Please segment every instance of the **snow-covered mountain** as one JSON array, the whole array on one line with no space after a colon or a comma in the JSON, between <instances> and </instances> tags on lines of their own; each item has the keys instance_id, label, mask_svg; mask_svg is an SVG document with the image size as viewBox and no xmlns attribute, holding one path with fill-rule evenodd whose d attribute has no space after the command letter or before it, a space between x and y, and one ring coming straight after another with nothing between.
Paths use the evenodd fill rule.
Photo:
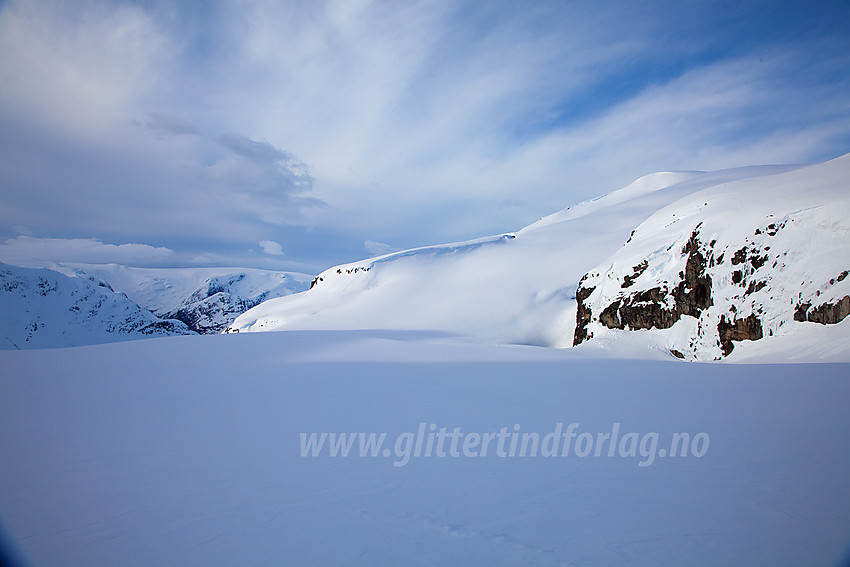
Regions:
<instances>
[{"instance_id":1,"label":"snow-covered mountain","mask_svg":"<svg viewBox=\"0 0 850 567\"><path fill-rule=\"evenodd\" d=\"M279 297L307 289L312 276L306 274L239 268L136 268L113 264L52 264L48 267L15 267L1 264L3 268L0 292L0 310L5 329L1 348L39 348L73 346L172 334L219 333L241 313L269 298Z\"/></svg>"},{"instance_id":2,"label":"snow-covered mountain","mask_svg":"<svg viewBox=\"0 0 850 567\"><path fill-rule=\"evenodd\" d=\"M107 282L91 277L69 276L47 269L16 267L0 264L0 290L2 297L0 304L0 316L3 326L0 348L8 349L38 348L83 345L149 337L194 334L185 324L177 320L164 320L142 308L122 293L115 292Z\"/></svg>"},{"instance_id":3,"label":"snow-covered mountain","mask_svg":"<svg viewBox=\"0 0 850 567\"><path fill-rule=\"evenodd\" d=\"M717 185L692 193L655 213L637 227L623 248L584 275L577 293L579 320L574 336L575 345L617 329L656 329L651 341L683 359L718 359L733 352L735 342L792 333L804 333L808 324L834 325L850 314L850 171L847 157L822 165L783 174Z\"/></svg>"},{"instance_id":4,"label":"snow-covered mountain","mask_svg":"<svg viewBox=\"0 0 850 567\"><path fill-rule=\"evenodd\" d=\"M308 292L265 302L237 318L230 328L244 332L292 329L388 329L441 331L487 341L562 347L580 345L582 349L608 348L623 356L677 357L692 360L716 359L736 351L732 358L761 355L820 360L850 358L847 324L837 325L850 311L850 155L812 166L761 166L713 172L657 173L642 178L620 190L551 215L517 232L467 242L407 250L336 267L319 274ZM759 348L734 348L741 341L759 339Z\"/></svg>"},{"instance_id":5,"label":"snow-covered mountain","mask_svg":"<svg viewBox=\"0 0 850 567\"><path fill-rule=\"evenodd\" d=\"M760 166L713 172L664 172L649 175L618 191L555 213L515 233L403 251L331 268L315 277L297 273L231 268L133 268L117 265L57 264L36 274L7 268L2 306L7 330L6 347L61 346L126 339L143 334L205 333L308 329L382 329L438 331L486 342L609 350L614 356L675 357L691 360L742 359L757 357L810 360L850 359L847 324L840 324L850 312L850 155L811 166Z\"/></svg>"},{"instance_id":6,"label":"snow-covered mountain","mask_svg":"<svg viewBox=\"0 0 850 567\"><path fill-rule=\"evenodd\" d=\"M201 334L221 333L238 315L268 299L276 298L306 290L313 276L301 273L242 268L139 268L113 264L98 265L90 264L59 264L51 267L65 273L86 275L107 281L113 288L122 292L141 306L164 319L177 319L184 322L190 329Z\"/></svg>"}]
</instances>

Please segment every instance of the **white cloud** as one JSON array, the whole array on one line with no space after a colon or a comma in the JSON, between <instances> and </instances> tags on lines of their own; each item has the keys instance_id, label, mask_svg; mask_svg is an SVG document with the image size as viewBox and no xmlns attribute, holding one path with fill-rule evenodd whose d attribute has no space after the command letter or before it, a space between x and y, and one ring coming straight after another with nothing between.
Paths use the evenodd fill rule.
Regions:
<instances>
[{"instance_id":1,"label":"white cloud","mask_svg":"<svg viewBox=\"0 0 850 567\"><path fill-rule=\"evenodd\" d=\"M230 257L264 239L271 223L287 244L286 257L306 262L324 251L352 254L367 237L408 247L517 229L542 215L619 187L652 170L721 168L753 163L826 159L846 150L850 127L846 112L850 59L846 34L800 40L762 33L776 22L744 17L760 11L745 4L734 17L695 2L669 13L663 3L500 2L462 3L445 0L398 2L349 1L208 3L203 10L171 2L121 3L93 0L71 6L58 0L9 0L0 15L0 187L0 236L14 235L14 226L27 226L35 235L92 235L111 242L162 242L189 257L213 253ZM263 262L281 261L274 254L257 255Z\"/></svg>"},{"instance_id":2,"label":"white cloud","mask_svg":"<svg viewBox=\"0 0 850 567\"><path fill-rule=\"evenodd\" d=\"M281 245L277 242L269 240L264 240L258 243L263 249L264 253L269 255L282 256L284 253Z\"/></svg>"},{"instance_id":3,"label":"white cloud","mask_svg":"<svg viewBox=\"0 0 850 567\"><path fill-rule=\"evenodd\" d=\"M403 5L370 5L340 18L334 4L314 4L309 16L266 2L250 15L245 60L270 71L252 104L240 106L241 120L279 145L291 148L311 165L317 195L332 206L306 213L313 222L398 240L414 231L431 234L418 240L471 237L482 232L516 229L539 216L621 186L650 171L680 168L707 169L824 158L850 130L850 125L837 114L826 118L819 109L830 104L845 108L847 97L840 84L824 94L816 86L824 77L798 80L809 65L792 53L801 46L793 44L734 52L734 45L727 56L697 57L679 70L655 74L657 67L676 66L724 33L717 23L694 24L707 14L700 6L684 10L675 22L659 17L658 5L632 9L623 3L508 9L501 2L493 10L479 5L466 21L454 4L410 3ZM835 49L824 57L840 64L825 76L839 77L848 64ZM499 202L528 202L527 208L499 208ZM281 31L281 21L293 26ZM440 222L422 221L439 216Z\"/></svg>"},{"instance_id":4,"label":"white cloud","mask_svg":"<svg viewBox=\"0 0 850 567\"><path fill-rule=\"evenodd\" d=\"M365 249L371 254L375 256L381 255L388 254L397 250L397 249L386 243L369 240L365 240L364 245Z\"/></svg>"},{"instance_id":5,"label":"white cloud","mask_svg":"<svg viewBox=\"0 0 850 567\"><path fill-rule=\"evenodd\" d=\"M323 201L307 195L312 190L313 180L307 165L288 152L279 149L267 142L261 142L236 134L228 134L218 138L217 142L225 151L214 163L201 167L201 180L206 187L215 190L220 198L228 201L231 206L252 215L266 223L281 225L298 223L303 209L324 206Z\"/></svg>"},{"instance_id":6,"label":"white cloud","mask_svg":"<svg viewBox=\"0 0 850 567\"><path fill-rule=\"evenodd\" d=\"M115 245L103 243L96 239L74 239L40 238L25 236L19 236L13 239L9 239L0 245L0 261L12 264L22 263L26 264L37 263L63 262L82 263L116 263L130 265L156 264L165 260L174 253L166 247L155 247L144 244L132 243Z\"/></svg>"},{"instance_id":7,"label":"white cloud","mask_svg":"<svg viewBox=\"0 0 850 567\"><path fill-rule=\"evenodd\" d=\"M517 149L498 163L491 163L479 182L491 187L520 186L524 182L537 188L535 203L549 202L548 208L565 206L564 191L578 190L577 197L588 198L615 189L644 174L662 170L718 169L769 163L795 163L814 158L827 158L836 140L850 132L850 117L833 105L844 97L839 92L850 85L850 81L835 85L831 92L816 91L806 80L792 86L784 84L783 68L802 68L805 63L789 52L770 60L747 58L719 62L694 69L667 82L646 88L632 98L613 106L597 118L578 125L557 130ZM808 109L806 102L817 98L821 103Z\"/></svg>"},{"instance_id":8,"label":"white cloud","mask_svg":"<svg viewBox=\"0 0 850 567\"><path fill-rule=\"evenodd\" d=\"M5 55L0 60L0 115L13 110L12 118L37 123L92 141L102 137L155 97L170 72L169 62L177 53L179 43L159 29L151 16L140 8L129 5L95 1L72 5L60 0L33 1L12 0L0 10L0 51Z\"/></svg>"}]
</instances>

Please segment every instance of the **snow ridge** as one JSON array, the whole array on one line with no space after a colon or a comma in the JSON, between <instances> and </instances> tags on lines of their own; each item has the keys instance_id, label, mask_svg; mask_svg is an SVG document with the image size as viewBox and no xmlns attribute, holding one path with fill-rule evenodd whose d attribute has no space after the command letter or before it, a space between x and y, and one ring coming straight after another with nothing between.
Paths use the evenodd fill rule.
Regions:
<instances>
[{"instance_id":1,"label":"snow ridge","mask_svg":"<svg viewBox=\"0 0 850 567\"><path fill-rule=\"evenodd\" d=\"M318 275L309 291L266 302L239 316L228 328L242 332L305 329L384 329L437 331L465 336L476 341L605 350L614 356L713 360L729 356L733 359L769 352L779 360L787 356L787 336L813 360L850 358L845 338L848 333L840 323L850 307L850 238L850 190L850 155L812 166L759 166L712 172L658 173L640 179L627 187L544 218L518 232L462 243L413 249L335 267ZM734 346L755 338L772 347L754 349ZM824 323L836 328L825 343L823 333L812 331Z\"/></svg>"}]
</instances>

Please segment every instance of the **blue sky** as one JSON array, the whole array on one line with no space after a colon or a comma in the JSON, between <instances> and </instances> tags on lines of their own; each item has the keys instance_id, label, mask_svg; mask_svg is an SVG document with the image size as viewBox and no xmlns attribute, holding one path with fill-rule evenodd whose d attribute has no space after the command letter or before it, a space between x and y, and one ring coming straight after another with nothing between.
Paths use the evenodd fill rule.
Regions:
<instances>
[{"instance_id":1,"label":"blue sky","mask_svg":"<svg viewBox=\"0 0 850 567\"><path fill-rule=\"evenodd\" d=\"M850 152L850 2L694 2L304 1L163 2L11 1L0 6L0 260L112 261L137 265L238 265L312 271L390 250L466 239L519 229L547 214L620 187L645 174L663 170L708 170L756 164L818 162Z\"/></svg>"}]
</instances>

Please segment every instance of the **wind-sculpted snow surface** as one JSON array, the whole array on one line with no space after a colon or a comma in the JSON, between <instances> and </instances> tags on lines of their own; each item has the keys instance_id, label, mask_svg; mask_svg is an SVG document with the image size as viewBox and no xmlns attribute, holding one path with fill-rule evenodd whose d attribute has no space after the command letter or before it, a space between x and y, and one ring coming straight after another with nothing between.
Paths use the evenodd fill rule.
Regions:
<instances>
[{"instance_id":1,"label":"wind-sculpted snow surface","mask_svg":"<svg viewBox=\"0 0 850 567\"><path fill-rule=\"evenodd\" d=\"M731 355L734 360L774 355L776 360L850 360L845 319L850 309L850 155L815 166L764 166L714 172L657 173L644 177L625 188L543 218L517 233L457 244L419 248L332 268L319 275L308 292L264 303L237 318L230 328L241 332L293 329L395 329L444 331L491 342L608 349L616 356L677 357L692 360L712 360ZM735 347L759 339L759 347ZM825 333L817 329L823 324L833 327Z\"/></svg>"},{"instance_id":2,"label":"wind-sculpted snow surface","mask_svg":"<svg viewBox=\"0 0 850 567\"><path fill-rule=\"evenodd\" d=\"M365 567L411 565L518 566L609 565L628 566L803 565L837 567L850 538L850 418L845 405L850 396L847 364L714 365L590 358L587 350L465 344L440 333L386 331L297 332L177 337L74 348L0 352L0 529L0 551L17 553L21 567L350 565Z\"/></svg>"}]
</instances>

